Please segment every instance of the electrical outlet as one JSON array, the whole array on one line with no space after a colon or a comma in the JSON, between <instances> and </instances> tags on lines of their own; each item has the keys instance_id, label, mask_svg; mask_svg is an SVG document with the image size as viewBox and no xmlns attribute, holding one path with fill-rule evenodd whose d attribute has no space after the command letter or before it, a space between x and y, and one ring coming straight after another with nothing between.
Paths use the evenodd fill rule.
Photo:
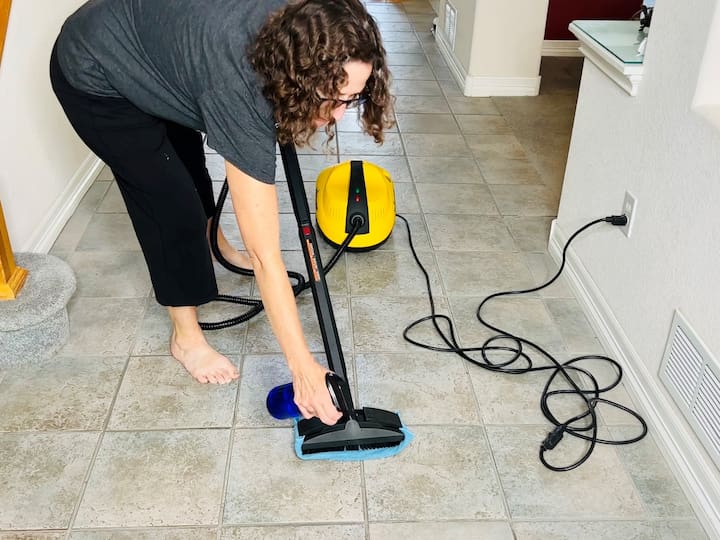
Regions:
<instances>
[{"instance_id":1,"label":"electrical outlet","mask_svg":"<svg viewBox=\"0 0 720 540\"><path fill-rule=\"evenodd\" d=\"M637 200L630 192L626 191L622 208L621 214L624 214L627 218L627 224L621 227L622 232L626 237L630 237L633 229L634 221L637 208Z\"/></svg>"}]
</instances>

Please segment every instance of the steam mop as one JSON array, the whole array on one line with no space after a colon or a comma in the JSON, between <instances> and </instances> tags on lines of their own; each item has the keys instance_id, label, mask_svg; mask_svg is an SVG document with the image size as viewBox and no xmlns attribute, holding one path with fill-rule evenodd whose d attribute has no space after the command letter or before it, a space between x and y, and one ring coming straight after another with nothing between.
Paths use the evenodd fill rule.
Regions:
<instances>
[{"instance_id":1,"label":"steam mop","mask_svg":"<svg viewBox=\"0 0 720 540\"><path fill-rule=\"evenodd\" d=\"M296 454L302 459L361 460L395 455L408 445L413 436L403 425L397 413L371 407L355 408L348 381L346 367L320 256L297 155L293 144L280 146L282 159L307 270L330 373L326 378L328 388L335 405L343 415L335 425L328 426L316 418L297 420L295 426L296 439L295 444ZM359 208L360 212L347 211L347 225L356 231L367 225L368 215L360 210L368 205L361 200L365 197L364 186L354 185L344 194L350 208Z\"/></svg>"}]
</instances>

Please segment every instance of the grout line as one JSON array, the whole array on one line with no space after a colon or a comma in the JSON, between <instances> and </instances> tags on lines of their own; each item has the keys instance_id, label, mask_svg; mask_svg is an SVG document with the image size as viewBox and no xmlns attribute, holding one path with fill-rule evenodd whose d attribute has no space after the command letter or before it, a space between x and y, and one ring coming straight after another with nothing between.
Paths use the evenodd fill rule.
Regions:
<instances>
[{"instance_id":1,"label":"grout line","mask_svg":"<svg viewBox=\"0 0 720 540\"><path fill-rule=\"evenodd\" d=\"M112 399L109 405L108 410L98 437L96 445L83 479L81 490L74 508L69 520L65 538L69 539L82 503L84 499L86 490L96 462L97 456L99 454L110 420L116 402L125 376L129 368L130 354L128 353L124 367L121 373Z\"/></svg>"},{"instance_id":2,"label":"grout line","mask_svg":"<svg viewBox=\"0 0 720 540\"><path fill-rule=\"evenodd\" d=\"M245 366L245 355L241 353L238 367L240 374L237 384L237 388L235 396L235 401L231 423L229 431L228 452L227 452L225 469L221 491L221 498L217 522L217 531L216 540L220 540L222 531L225 507L227 500L227 494L230 476L236 431L236 426L242 381L243 370Z\"/></svg>"}]
</instances>

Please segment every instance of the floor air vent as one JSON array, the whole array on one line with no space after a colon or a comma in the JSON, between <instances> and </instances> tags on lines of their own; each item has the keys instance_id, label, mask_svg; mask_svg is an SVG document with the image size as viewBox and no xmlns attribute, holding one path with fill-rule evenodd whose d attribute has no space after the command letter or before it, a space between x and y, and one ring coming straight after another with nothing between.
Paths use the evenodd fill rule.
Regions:
<instances>
[{"instance_id":1,"label":"floor air vent","mask_svg":"<svg viewBox=\"0 0 720 540\"><path fill-rule=\"evenodd\" d=\"M675 311L670 334L660 369L660 378L691 425L717 466L720 467L720 366L691 328L679 311Z\"/></svg>"}]
</instances>

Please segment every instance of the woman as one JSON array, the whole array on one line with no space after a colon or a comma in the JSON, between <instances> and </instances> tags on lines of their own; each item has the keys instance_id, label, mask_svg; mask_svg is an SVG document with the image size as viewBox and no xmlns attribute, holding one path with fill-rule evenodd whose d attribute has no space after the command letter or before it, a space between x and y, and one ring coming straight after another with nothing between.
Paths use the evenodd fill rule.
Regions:
<instances>
[{"instance_id":1,"label":"woman","mask_svg":"<svg viewBox=\"0 0 720 540\"><path fill-rule=\"evenodd\" d=\"M230 246L221 231L218 235L219 250L228 261L253 269L269 321L292 373L296 401L304 418L316 416L328 425L339 419L325 386L326 369L317 363L308 349L280 251L278 208L274 183L276 141L304 146L319 127L329 130L349 106L364 102L362 119L365 130L380 144L390 118L389 75L377 25L358 0L263 0L89 0L65 22L53 51L50 68L53 88L72 125L86 144L112 169L145 256L158 302L167 307L172 326L170 352L196 380L205 383L228 383L240 375L231 362L207 343L198 323L196 307L215 298L217 291L207 236L215 205L200 132L207 133L207 143L226 159L226 176L247 256Z\"/></svg>"}]
</instances>

